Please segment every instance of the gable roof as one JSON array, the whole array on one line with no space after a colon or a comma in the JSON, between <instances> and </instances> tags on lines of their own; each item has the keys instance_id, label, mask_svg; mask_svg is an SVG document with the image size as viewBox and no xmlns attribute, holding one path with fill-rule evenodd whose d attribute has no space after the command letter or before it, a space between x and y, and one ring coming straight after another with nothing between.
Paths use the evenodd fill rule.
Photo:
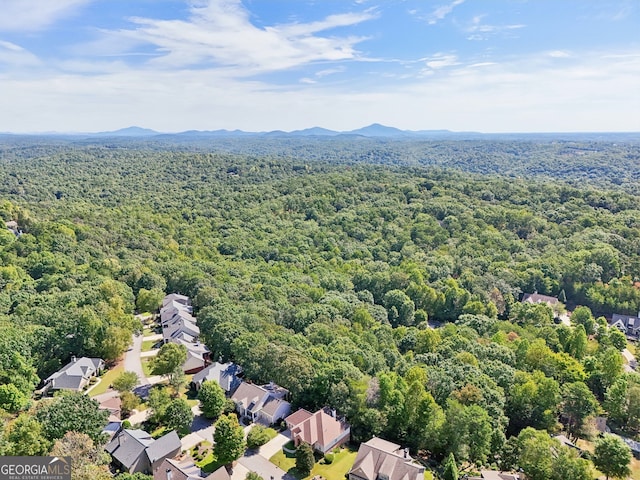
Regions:
<instances>
[{"instance_id":1,"label":"gable roof","mask_svg":"<svg viewBox=\"0 0 640 480\"><path fill-rule=\"evenodd\" d=\"M185 305L190 305L190 300L188 296L183 295L176 293L173 293L166 295L163 299L162 303L163 307L173 302Z\"/></svg>"},{"instance_id":2,"label":"gable roof","mask_svg":"<svg viewBox=\"0 0 640 480\"><path fill-rule=\"evenodd\" d=\"M180 462L167 458L165 458L158 469L155 471L153 476L154 480L201 480L201 470L192 462L187 461L185 462Z\"/></svg>"},{"instance_id":3,"label":"gable roof","mask_svg":"<svg viewBox=\"0 0 640 480\"><path fill-rule=\"evenodd\" d=\"M116 460L127 469L131 469L142 456L146 456L150 465L159 460L168 456L172 456L181 450L181 442L176 432L172 431L157 440L153 439L150 434L143 430L123 429L105 446L105 450Z\"/></svg>"},{"instance_id":4,"label":"gable roof","mask_svg":"<svg viewBox=\"0 0 640 480\"><path fill-rule=\"evenodd\" d=\"M126 469L130 469L145 452L145 449L155 441L148 433L143 430L138 430L124 429L119 433L105 446L105 450L112 455L112 457L125 467Z\"/></svg>"},{"instance_id":5,"label":"gable roof","mask_svg":"<svg viewBox=\"0 0 640 480\"><path fill-rule=\"evenodd\" d=\"M380 477L388 480L424 480L424 467L418 464L414 463L412 458L398 445L376 437L374 437L366 443L361 444L353 466L349 473L367 480L378 480Z\"/></svg>"},{"instance_id":6,"label":"gable roof","mask_svg":"<svg viewBox=\"0 0 640 480\"><path fill-rule=\"evenodd\" d=\"M291 435L312 446L318 444L324 447L333 443L346 432L350 429L349 425L345 422L340 421L328 414L325 410L321 409L313 414L311 414L305 410L300 410L286 419L287 423L292 424ZM302 411L303 412L299 417L303 419L294 425L290 418Z\"/></svg>"},{"instance_id":7,"label":"gable roof","mask_svg":"<svg viewBox=\"0 0 640 480\"><path fill-rule=\"evenodd\" d=\"M205 480L231 480L231 475L230 477L228 470L223 466L218 469L205 478L207 479Z\"/></svg>"},{"instance_id":8,"label":"gable roof","mask_svg":"<svg viewBox=\"0 0 640 480\"><path fill-rule=\"evenodd\" d=\"M619 322L620 322L625 329L632 329L634 330L640 328L640 318L636 316L630 315L613 314L612 319L609 323L610 327Z\"/></svg>"},{"instance_id":9,"label":"gable roof","mask_svg":"<svg viewBox=\"0 0 640 480\"><path fill-rule=\"evenodd\" d=\"M94 376L104 365L103 359L96 358L82 357L78 359L72 356L72 360L62 368L45 379L45 383L50 383L51 388L56 389L67 389L80 390L92 376Z\"/></svg>"},{"instance_id":10,"label":"gable roof","mask_svg":"<svg viewBox=\"0 0 640 480\"><path fill-rule=\"evenodd\" d=\"M230 362L222 364L218 362L215 362L193 376L192 382L197 385L201 385L204 381L211 380L215 381L227 392L229 392L239 385L240 381L238 377L242 372L242 368L234 363Z\"/></svg>"},{"instance_id":11,"label":"gable roof","mask_svg":"<svg viewBox=\"0 0 640 480\"><path fill-rule=\"evenodd\" d=\"M260 403L267 393L264 389L257 385L244 382L241 383L234 393L232 394L231 399L242 405L244 409L253 409L256 405Z\"/></svg>"},{"instance_id":12,"label":"gable roof","mask_svg":"<svg viewBox=\"0 0 640 480\"><path fill-rule=\"evenodd\" d=\"M150 462L152 464L160 459L171 456L181 449L181 442L176 432L173 430L158 439L146 448L146 452Z\"/></svg>"},{"instance_id":13,"label":"gable roof","mask_svg":"<svg viewBox=\"0 0 640 480\"><path fill-rule=\"evenodd\" d=\"M308 419L314 415L312 413L302 408L300 408L295 412L285 418L285 422L290 425L294 427Z\"/></svg>"},{"instance_id":14,"label":"gable roof","mask_svg":"<svg viewBox=\"0 0 640 480\"><path fill-rule=\"evenodd\" d=\"M536 291L532 294L525 293L523 296L522 302L537 303L546 303L552 306L558 304L559 300L555 297L544 295L538 294Z\"/></svg>"}]
</instances>

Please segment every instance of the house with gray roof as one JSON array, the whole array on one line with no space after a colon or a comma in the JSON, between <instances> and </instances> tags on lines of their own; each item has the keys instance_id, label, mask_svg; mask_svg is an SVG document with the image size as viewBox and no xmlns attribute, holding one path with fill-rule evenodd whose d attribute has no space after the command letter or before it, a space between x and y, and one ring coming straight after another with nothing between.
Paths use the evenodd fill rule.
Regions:
<instances>
[{"instance_id":1,"label":"house with gray roof","mask_svg":"<svg viewBox=\"0 0 640 480\"><path fill-rule=\"evenodd\" d=\"M520 476L516 473L499 471L489 470L480 470L480 477L468 477L468 480L520 480Z\"/></svg>"},{"instance_id":2,"label":"house with gray roof","mask_svg":"<svg viewBox=\"0 0 640 480\"><path fill-rule=\"evenodd\" d=\"M264 386L242 382L230 397L235 403L239 415L250 417L252 421L268 425L275 423L289 415L292 406L285 399L289 392L285 389L272 383Z\"/></svg>"},{"instance_id":3,"label":"house with gray roof","mask_svg":"<svg viewBox=\"0 0 640 480\"><path fill-rule=\"evenodd\" d=\"M640 336L640 312L637 316L633 315L629 315L613 314L610 322L609 320L609 326L617 328L622 332L628 337L634 339L638 339Z\"/></svg>"},{"instance_id":4,"label":"house with gray roof","mask_svg":"<svg viewBox=\"0 0 640 480\"><path fill-rule=\"evenodd\" d=\"M102 359L85 357L78 358L72 356L70 363L48 377L44 382L43 391L58 390L82 391L82 389L89 384L91 378L99 374L104 368L104 363Z\"/></svg>"},{"instance_id":5,"label":"house with gray roof","mask_svg":"<svg viewBox=\"0 0 640 480\"><path fill-rule=\"evenodd\" d=\"M180 462L170 459L165 459L157 470L155 471L153 476L154 480L231 480L231 477L224 466L208 475L199 468L199 467L189 460Z\"/></svg>"},{"instance_id":6,"label":"house with gray roof","mask_svg":"<svg viewBox=\"0 0 640 480\"><path fill-rule=\"evenodd\" d=\"M172 431L155 441L148 433L143 430L123 429L104 447L106 451L111 455L115 466L129 473L154 473L158 468L165 458L174 458L181 450L181 442L176 432Z\"/></svg>"},{"instance_id":7,"label":"house with gray roof","mask_svg":"<svg viewBox=\"0 0 640 480\"><path fill-rule=\"evenodd\" d=\"M424 466L417 463L409 456L408 449L403 449L398 445L380 438L374 437L367 442L360 445L354 464L348 474L349 480L424 480Z\"/></svg>"},{"instance_id":8,"label":"house with gray roof","mask_svg":"<svg viewBox=\"0 0 640 480\"><path fill-rule=\"evenodd\" d=\"M225 393L229 394L235 390L240 385L241 381L239 377L242 373L242 368L238 365L231 362L224 363L215 362L194 375L191 382L192 386L197 392L205 381L216 381L225 392Z\"/></svg>"},{"instance_id":9,"label":"house with gray roof","mask_svg":"<svg viewBox=\"0 0 640 480\"><path fill-rule=\"evenodd\" d=\"M174 305L179 304L185 306L190 306L191 304L189 297L187 296L176 293L171 293L164 297L162 302L162 306L165 307L171 304Z\"/></svg>"}]
</instances>

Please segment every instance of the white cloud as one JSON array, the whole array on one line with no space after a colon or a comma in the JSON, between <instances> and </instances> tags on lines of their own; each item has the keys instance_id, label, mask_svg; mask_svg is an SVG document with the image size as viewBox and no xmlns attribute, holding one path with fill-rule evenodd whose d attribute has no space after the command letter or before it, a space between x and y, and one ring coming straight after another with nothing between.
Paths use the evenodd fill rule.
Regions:
<instances>
[{"instance_id":1,"label":"white cloud","mask_svg":"<svg viewBox=\"0 0 640 480\"><path fill-rule=\"evenodd\" d=\"M556 50L548 52L548 56L554 58L570 58L571 54L569 52L562 50Z\"/></svg>"},{"instance_id":2,"label":"white cloud","mask_svg":"<svg viewBox=\"0 0 640 480\"><path fill-rule=\"evenodd\" d=\"M439 21L444 19L447 15L451 13L455 7L463 3L466 0L453 0L451 3L437 7L429 16L427 20L429 24L435 24Z\"/></svg>"},{"instance_id":3,"label":"white cloud","mask_svg":"<svg viewBox=\"0 0 640 480\"><path fill-rule=\"evenodd\" d=\"M239 0L204 0L192 5L188 20L160 20L149 18L131 18L137 28L105 32L99 41L85 47L87 55L96 51L113 54L126 53L151 46L157 55L149 63L161 68L183 68L198 65L202 68L211 66L234 68L238 75L249 75L263 72L283 70L315 62L348 60L359 59L359 54L354 47L365 38L350 35L340 36L336 34L324 36L318 33L332 29L351 26L377 17L377 13L370 9L362 12L331 15L319 21L304 23L299 22L259 28L251 23L249 13Z\"/></svg>"},{"instance_id":4,"label":"white cloud","mask_svg":"<svg viewBox=\"0 0 640 480\"><path fill-rule=\"evenodd\" d=\"M81 7L91 2L93 0L0 0L0 7L1 11L0 18L0 31L36 31L46 27L58 20L74 13Z\"/></svg>"},{"instance_id":5,"label":"white cloud","mask_svg":"<svg viewBox=\"0 0 640 480\"><path fill-rule=\"evenodd\" d=\"M460 64L458 60L457 56L449 54L437 54L430 58L426 62L426 66L431 69L436 70L447 67L455 66Z\"/></svg>"},{"instance_id":6,"label":"white cloud","mask_svg":"<svg viewBox=\"0 0 640 480\"><path fill-rule=\"evenodd\" d=\"M37 57L20 46L11 42L0 40L0 64L4 64L14 68L29 67L41 64Z\"/></svg>"},{"instance_id":7,"label":"white cloud","mask_svg":"<svg viewBox=\"0 0 640 480\"><path fill-rule=\"evenodd\" d=\"M483 19L487 15L476 15L472 20L470 25L465 29L468 34L467 40L484 40L493 35L500 34L507 34L510 32L526 27L526 25L522 24L495 25L483 23Z\"/></svg>"},{"instance_id":8,"label":"white cloud","mask_svg":"<svg viewBox=\"0 0 640 480\"><path fill-rule=\"evenodd\" d=\"M291 130L317 125L338 130L345 130L376 122L414 130L447 128L455 130L510 131L640 131L640 96L637 92L637 80L640 76L640 51L619 52L577 52L565 62L551 62L546 52L482 68L472 68L461 63L416 80L403 79L401 89L390 77L386 83L378 81L373 88L359 81L330 86L300 83L292 86L274 86L261 82L236 80L216 69L187 70L124 69L115 73L90 75L56 74L43 78L8 78L6 73L0 73L0 112L0 131L43 131L53 129L72 131L96 131L113 129L133 124L165 131L196 129L238 128L257 131L278 129Z\"/></svg>"}]
</instances>

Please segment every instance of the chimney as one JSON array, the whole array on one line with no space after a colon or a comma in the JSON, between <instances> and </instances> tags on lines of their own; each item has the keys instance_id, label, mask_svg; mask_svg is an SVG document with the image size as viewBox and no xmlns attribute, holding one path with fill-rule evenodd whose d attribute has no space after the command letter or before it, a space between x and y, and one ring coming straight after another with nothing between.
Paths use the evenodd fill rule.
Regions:
<instances>
[{"instance_id":1,"label":"chimney","mask_svg":"<svg viewBox=\"0 0 640 480\"><path fill-rule=\"evenodd\" d=\"M167 480L172 480L172 475L173 473L171 469L167 469L166 472L166 476Z\"/></svg>"},{"instance_id":2,"label":"chimney","mask_svg":"<svg viewBox=\"0 0 640 480\"><path fill-rule=\"evenodd\" d=\"M336 415L336 410L334 409L331 410L331 415L333 418L337 418Z\"/></svg>"},{"instance_id":3,"label":"chimney","mask_svg":"<svg viewBox=\"0 0 640 480\"><path fill-rule=\"evenodd\" d=\"M405 459L409 458L409 448L405 448L404 451L404 457Z\"/></svg>"},{"instance_id":4,"label":"chimney","mask_svg":"<svg viewBox=\"0 0 640 480\"><path fill-rule=\"evenodd\" d=\"M75 363L77 360L77 359L75 355L72 355L71 358L71 363Z\"/></svg>"}]
</instances>

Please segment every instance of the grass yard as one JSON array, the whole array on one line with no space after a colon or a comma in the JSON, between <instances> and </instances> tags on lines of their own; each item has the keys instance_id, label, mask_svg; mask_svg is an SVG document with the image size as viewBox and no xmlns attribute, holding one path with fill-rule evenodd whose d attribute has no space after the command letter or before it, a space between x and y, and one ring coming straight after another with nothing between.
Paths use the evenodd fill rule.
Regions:
<instances>
[{"instance_id":1,"label":"grass yard","mask_svg":"<svg viewBox=\"0 0 640 480\"><path fill-rule=\"evenodd\" d=\"M342 448L339 453L335 454L333 462L330 464L326 464L316 463L311 472L310 478L316 475L320 475L327 480L344 480L346 474L352 467L358 452L346 448Z\"/></svg>"},{"instance_id":2,"label":"grass yard","mask_svg":"<svg viewBox=\"0 0 640 480\"><path fill-rule=\"evenodd\" d=\"M142 343L142 347L141 349L143 352L150 351L153 349L154 345L155 345L160 342L153 340L144 340Z\"/></svg>"},{"instance_id":3,"label":"grass yard","mask_svg":"<svg viewBox=\"0 0 640 480\"><path fill-rule=\"evenodd\" d=\"M316 475L321 475L327 480L344 480L346 474L352 466L356 458L357 452L343 447L334 457L334 461L330 464L326 464L316 463L309 476L303 477L295 468L295 454L286 453L281 450L269 459L275 465L301 480L306 480L311 478ZM426 474L424 480L431 480Z\"/></svg>"},{"instance_id":4,"label":"grass yard","mask_svg":"<svg viewBox=\"0 0 640 480\"><path fill-rule=\"evenodd\" d=\"M205 473L210 473L218 469L222 464L218 462L213 451L211 443L206 441L204 441L190 449L190 453L196 465L202 469Z\"/></svg>"},{"instance_id":5,"label":"grass yard","mask_svg":"<svg viewBox=\"0 0 640 480\"><path fill-rule=\"evenodd\" d=\"M149 358L142 358L141 361L143 371L146 377L152 376L150 360Z\"/></svg>"},{"instance_id":6,"label":"grass yard","mask_svg":"<svg viewBox=\"0 0 640 480\"><path fill-rule=\"evenodd\" d=\"M149 328L145 327L144 329L143 327L143 337L148 337L156 334L156 332L154 328Z\"/></svg>"},{"instance_id":7,"label":"grass yard","mask_svg":"<svg viewBox=\"0 0 640 480\"><path fill-rule=\"evenodd\" d=\"M89 396L92 397L106 392L111 384L124 370L124 364L120 364L115 367L109 370L100 377L100 383L94 388L89 392Z\"/></svg>"}]
</instances>

